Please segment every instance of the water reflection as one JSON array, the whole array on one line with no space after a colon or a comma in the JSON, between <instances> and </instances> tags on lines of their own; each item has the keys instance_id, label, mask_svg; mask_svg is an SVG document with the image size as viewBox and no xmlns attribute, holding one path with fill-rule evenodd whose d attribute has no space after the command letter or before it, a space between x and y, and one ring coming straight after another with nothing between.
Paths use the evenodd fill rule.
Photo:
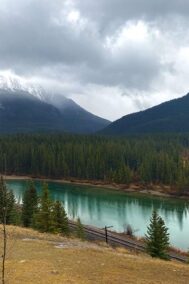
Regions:
<instances>
[{"instance_id":1,"label":"water reflection","mask_svg":"<svg viewBox=\"0 0 189 284\"><path fill-rule=\"evenodd\" d=\"M64 205L69 218L75 219L79 216L84 224L91 224L99 227L103 227L106 225L114 225L113 229L119 232L123 231L124 227L124 224L131 224L137 235L142 236L144 235L153 209L157 209L159 213L164 219L169 229L171 238L171 242L173 245L183 249L188 249L189 245L188 234L189 236L189 225L188 227L189 219L189 203L181 200L159 198L126 194L120 192L90 187L66 184L66 185L50 182L49 186L52 199L62 201ZM9 181L8 184L12 188L17 199L21 202L23 193L27 185L27 181ZM40 194L41 187L41 183L36 181L36 186Z\"/></svg>"}]
</instances>

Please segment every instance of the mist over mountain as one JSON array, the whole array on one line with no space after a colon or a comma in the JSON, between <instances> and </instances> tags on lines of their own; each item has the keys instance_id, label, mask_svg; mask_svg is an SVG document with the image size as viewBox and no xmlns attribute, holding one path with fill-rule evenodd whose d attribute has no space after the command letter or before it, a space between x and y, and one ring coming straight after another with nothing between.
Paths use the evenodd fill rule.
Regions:
<instances>
[{"instance_id":1,"label":"mist over mountain","mask_svg":"<svg viewBox=\"0 0 189 284\"><path fill-rule=\"evenodd\" d=\"M101 133L111 135L123 135L132 134L155 133L178 133L189 132L189 93L183 97L166 102L154 107L147 109L147 110L127 115L119 119L112 123L104 129Z\"/></svg>"},{"instance_id":2,"label":"mist over mountain","mask_svg":"<svg viewBox=\"0 0 189 284\"><path fill-rule=\"evenodd\" d=\"M103 128L110 123L106 120L92 114L81 107L72 100L65 97L59 94L54 94L46 92L43 88L30 85L17 78L7 77L0 76L0 133L14 133L23 132L46 131L63 131L77 133L93 133Z\"/></svg>"}]
</instances>

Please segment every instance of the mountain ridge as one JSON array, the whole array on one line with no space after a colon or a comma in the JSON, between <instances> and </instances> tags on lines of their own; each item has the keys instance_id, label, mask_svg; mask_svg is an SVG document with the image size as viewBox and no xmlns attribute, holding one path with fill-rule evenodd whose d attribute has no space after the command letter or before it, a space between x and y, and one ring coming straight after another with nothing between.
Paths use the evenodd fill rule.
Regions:
<instances>
[{"instance_id":1,"label":"mountain ridge","mask_svg":"<svg viewBox=\"0 0 189 284\"><path fill-rule=\"evenodd\" d=\"M58 131L87 134L90 133L94 133L102 129L110 123L108 120L99 117L87 111L81 107L72 100L65 97L59 94L50 94L41 88L37 88L25 85L16 80L9 78L6 82L6 78L0 77L0 133L12 133L44 131L46 132L51 131Z\"/></svg>"},{"instance_id":2,"label":"mountain ridge","mask_svg":"<svg viewBox=\"0 0 189 284\"><path fill-rule=\"evenodd\" d=\"M113 122L100 132L101 134L112 135L119 135L151 133L160 133L171 132L169 133L178 132L189 132L189 92L185 96L162 103L156 106L154 106L146 110L141 111L126 115L117 120Z\"/></svg>"}]
</instances>

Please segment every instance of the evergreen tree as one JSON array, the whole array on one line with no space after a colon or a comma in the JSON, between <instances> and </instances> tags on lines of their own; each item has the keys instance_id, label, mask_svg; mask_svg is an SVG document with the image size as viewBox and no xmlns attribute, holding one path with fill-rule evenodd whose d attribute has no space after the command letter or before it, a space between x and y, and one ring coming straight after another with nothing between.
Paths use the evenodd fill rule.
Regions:
<instances>
[{"instance_id":1,"label":"evergreen tree","mask_svg":"<svg viewBox=\"0 0 189 284\"><path fill-rule=\"evenodd\" d=\"M52 223L53 231L56 233L62 233L66 235L70 234L69 233L68 218L64 208L61 203L60 201L55 201L57 202L54 202L52 210Z\"/></svg>"},{"instance_id":2,"label":"evergreen tree","mask_svg":"<svg viewBox=\"0 0 189 284\"><path fill-rule=\"evenodd\" d=\"M81 222L80 218L78 218L76 224L77 224L76 235L77 237L83 240L84 238L85 240L85 235L84 228Z\"/></svg>"},{"instance_id":3,"label":"evergreen tree","mask_svg":"<svg viewBox=\"0 0 189 284\"><path fill-rule=\"evenodd\" d=\"M153 211L152 216L150 222L150 224L147 229L146 240L146 248L148 253L153 257L158 257L164 259L168 259L169 237L168 230L168 229L165 225L164 220L158 215L156 211Z\"/></svg>"},{"instance_id":4,"label":"evergreen tree","mask_svg":"<svg viewBox=\"0 0 189 284\"><path fill-rule=\"evenodd\" d=\"M32 226L33 222L33 218L35 213L37 209L38 201L37 192L33 182L30 182L28 187L24 193L23 199L22 212L22 222L25 227L29 227Z\"/></svg>"},{"instance_id":5,"label":"evergreen tree","mask_svg":"<svg viewBox=\"0 0 189 284\"><path fill-rule=\"evenodd\" d=\"M16 211L15 204L15 198L13 192L8 190L8 189L5 182L4 181L3 177L1 177L0 182L0 223L2 223L2 217L4 214L4 210L6 210L6 224L14 224L15 222L15 209Z\"/></svg>"},{"instance_id":6,"label":"evergreen tree","mask_svg":"<svg viewBox=\"0 0 189 284\"><path fill-rule=\"evenodd\" d=\"M53 228L52 221L52 201L50 200L49 193L48 185L45 183L44 182L42 189L42 195L40 199L39 205L37 211L37 212L35 215L34 225L35 227L43 232L47 232L52 231L52 226Z\"/></svg>"},{"instance_id":7,"label":"evergreen tree","mask_svg":"<svg viewBox=\"0 0 189 284\"><path fill-rule=\"evenodd\" d=\"M88 136L61 134L20 134L13 137L9 136L0 137L0 172L4 171L4 157L6 154L6 165L7 173L14 174L33 175L46 177L71 178L109 181L124 184L129 184L130 182L160 184L170 185L174 189L178 189L182 195L189 189L189 134L185 134L153 135L121 137L117 138L112 137Z\"/></svg>"}]
</instances>

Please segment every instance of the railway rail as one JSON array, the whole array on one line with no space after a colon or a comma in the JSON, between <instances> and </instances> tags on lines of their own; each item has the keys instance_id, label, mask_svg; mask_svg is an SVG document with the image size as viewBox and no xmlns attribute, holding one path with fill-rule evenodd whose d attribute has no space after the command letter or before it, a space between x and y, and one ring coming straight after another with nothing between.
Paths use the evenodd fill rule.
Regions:
<instances>
[{"instance_id":1,"label":"railway rail","mask_svg":"<svg viewBox=\"0 0 189 284\"><path fill-rule=\"evenodd\" d=\"M139 251L144 252L145 250L145 245L138 241L122 237L117 234L110 231L108 231L108 237L107 239L109 244L113 246L122 246L131 250ZM105 241L106 239L105 230L85 225L86 226L83 226L87 239L92 240L100 240ZM187 262L188 258L185 256L175 252L171 251L170 250L169 255L170 259L176 260L182 262ZM70 229L74 231L77 227L76 223L72 221L69 221L69 225Z\"/></svg>"}]
</instances>

